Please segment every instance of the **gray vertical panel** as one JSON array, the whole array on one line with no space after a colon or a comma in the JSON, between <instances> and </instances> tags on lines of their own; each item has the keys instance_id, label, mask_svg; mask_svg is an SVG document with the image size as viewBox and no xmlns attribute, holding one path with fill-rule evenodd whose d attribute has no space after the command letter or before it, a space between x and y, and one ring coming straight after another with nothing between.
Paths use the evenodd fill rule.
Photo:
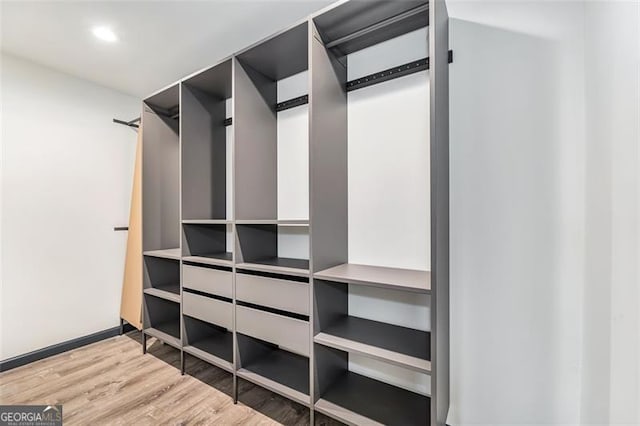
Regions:
<instances>
[{"instance_id":1,"label":"gray vertical panel","mask_svg":"<svg viewBox=\"0 0 640 426\"><path fill-rule=\"evenodd\" d=\"M223 124L225 117L225 99L216 98L199 89L182 84L181 110L182 130L182 219L226 219L226 130Z\"/></svg>"},{"instance_id":2,"label":"gray vertical panel","mask_svg":"<svg viewBox=\"0 0 640 426\"><path fill-rule=\"evenodd\" d=\"M179 187L180 183L179 158L178 120L173 119L157 114L148 105L143 104L143 164L142 168L143 204L143 250L150 250L174 248L181 246L178 225L180 220L179 211Z\"/></svg>"},{"instance_id":3,"label":"gray vertical panel","mask_svg":"<svg viewBox=\"0 0 640 426\"><path fill-rule=\"evenodd\" d=\"M445 425L449 406L449 123L448 38L448 18L445 0L430 0L429 9L430 18L429 37L430 77L431 201L431 263L432 267L431 320L432 325L431 340L432 353L431 358L432 371L431 384L432 391L431 406L431 425Z\"/></svg>"},{"instance_id":4,"label":"gray vertical panel","mask_svg":"<svg viewBox=\"0 0 640 426\"><path fill-rule=\"evenodd\" d=\"M314 306L314 327L317 333L328 327L338 319L348 314L348 284L337 283L315 279L314 284L315 301Z\"/></svg>"},{"instance_id":5,"label":"gray vertical panel","mask_svg":"<svg viewBox=\"0 0 640 426\"><path fill-rule=\"evenodd\" d=\"M333 384L339 376L348 370L348 353L316 344L315 349L316 370L314 379L316 400L322 397L327 388Z\"/></svg>"},{"instance_id":6,"label":"gray vertical panel","mask_svg":"<svg viewBox=\"0 0 640 426\"><path fill-rule=\"evenodd\" d=\"M248 66L244 66L234 57L234 106L233 117L235 152L235 215L236 219L277 219L277 118L275 110L277 99L277 84Z\"/></svg>"},{"instance_id":7,"label":"gray vertical panel","mask_svg":"<svg viewBox=\"0 0 640 426\"><path fill-rule=\"evenodd\" d=\"M313 35L310 42L310 75L311 83L309 101L310 187L311 252L313 259L313 273L347 261L348 191L347 156L347 98L345 90L346 76L346 69L324 46L320 39L314 24L312 25Z\"/></svg>"}]
</instances>

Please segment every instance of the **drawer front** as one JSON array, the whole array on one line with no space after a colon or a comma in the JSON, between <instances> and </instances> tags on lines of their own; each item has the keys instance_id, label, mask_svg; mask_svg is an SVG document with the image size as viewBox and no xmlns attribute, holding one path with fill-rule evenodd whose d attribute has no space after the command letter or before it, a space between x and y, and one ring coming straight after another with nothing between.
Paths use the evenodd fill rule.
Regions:
<instances>
[{"instance_id":1,"label":"drawer front","mask_svg":"<svg viewBox=\"0 0 640 426\"><path fill-rule=\"evenodd\" d=\"M232 299L232 272L226 271L189 265L183 265L183 287Z\"/></svg>"},{"instance_id":2,"label":"drawer front","mask_svg":"<svg viewBox=\"0 0 640 426\"><path fill-rule=\"evenodd\" d=\"M291 281L238 273L236 276L236 299L246 302L304 315L309 315L309 284L301 282Z\"/></svg>"},{"instance_id":3,"label":"drawer front","mask_svg":"<svg viewBox=\"0 0 640 426\"><path fill-rule=\"evenodd\" d=\"M232 330L233 305L230 303L187 292L183 292L183 314L223 327Z\"/></svg>"},{"instance_id":4,"label":"drawer front","mask_svg":"<svg viewBox=\"0 0 640 426\"><path fill-rule=\"evenodd\" d=\"M236 317L236 322L237 332L262 340L272 343L292 352L305 356L309 356L310 333L308 321L304 321L275 314L242 306L237 306Z\"/></svg>"}]
</instances>

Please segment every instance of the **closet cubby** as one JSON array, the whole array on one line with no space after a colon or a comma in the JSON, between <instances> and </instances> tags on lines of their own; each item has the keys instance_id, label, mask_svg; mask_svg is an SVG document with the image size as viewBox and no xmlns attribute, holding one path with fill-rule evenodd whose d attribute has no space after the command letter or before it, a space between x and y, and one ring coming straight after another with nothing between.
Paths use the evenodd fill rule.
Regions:
<instances>
[{"instance_id":1,"label":"closet cubby","mask_svg":"<svg viewBox=\"0 0 640 426\"><path fill-rule=\"evenodd\" d=\"M309 388L310 377L309 372L309 358L280 348L277 345L239 333L237 335L239 369L237 373L239 377L257 384L306 406L310 405Z\"/></svg>"},{"instance_id":2,"label":"closet cubby","mask_svg":"<svg viewBox=\"0 0 640 426\"><path fill-rule=\"evenodd\" d=\"M185 315L184 318L183 328L184 338L183 343L185 352L190 354L211 364L228 371L233 372L233 334L232 329L219 326Z\"/></svg>"},{"instance_id":3,"label":"closet cubby","mask_svg":"<svg viewBox=\"0 0 640 426\"><path fill-rule=\"evenodd\" d=\"M144 301L144 321L145 327L144 334L155 337L164 342L177 348L181 348L180 317L180 304L149 294L145 294Z\"/></svg>"},{"instance_id":4,"label":"closet cubby","mask_svg":"<svg viewBox=\"0 0 640 426\"><path fill-rule=\"evenodd\" d=\"M315 348L316 376L316 391L318 398L315 404L315 410L348 424L361 425L381 424L388 425L424 425L430 422L430 401L428 397L354 372L349 369L349 353L335 349L316 344Z\"/></svg>"},{"instance_id":5,"label":"closet cubby","mask_svg":"<svg viewBox=\"0 0 640 426\"><path fill-rule=\"evenodd\" d=\"M180 263L178 260L152 256L144 256L143 285L144 293L165 299L176 303L180 303Z\"/></svg>"},{"instance_id":6,"label":"closet cubby","mask_svg":"<svg viewBox=\"0 0 640 426\"><path fill-rule=\"evenodd\" d=\"M236 224L237 252L236 267L240 269L298 276L309 276L308 231L308 226L265 224ZM285 245L286 245L286 253L282 253ZM298 243L294 242L297 238Z\"/></svg>"},{"instance_id":7,"label":"closet cubby","mask_svg":"<svg viewBox=\"0 0 640 426\"><path fill-rule=\"evenodd\" d=\"M180 198L179 185L180 179L179 144L179 86L176 84L149 97L143 103L143 165L142 169L143 213L143 250L151 255L175 258L176 249L180 247L179 225L180 215Z\"/></svg>"},{"instance_id":8,"label":"closet cubby","mask_svg":"<svg viewBox=\"0 0 640 426\"><path fill-rule=\"evenodd\" d=\"M228 208L227 204L229 185L227 181L227 161L231 143L227 139L227 130L225 125L227 100L232 97L232 63L229 59L183 81L181 91L181 100L182 120L181 124L182 200L182 223L226 223Z\"/></svg>"},{"instance_id":9,"label":"closet cubby","mask_svg":"<svg viewBox=\"0 0 640 426\"><path fill-rule=\"evenodd\" d=\"M289 134L289 127L282 123L299 118L282 115L284 110L301 107L303 122L309 121L305 97L308 92L308 78L301 74L308 70L308 25L305 21L237 54L234 63L234 109L233 113L235 169L235 215L237 223L279 223L308 223L308 186L303 184L308 181L308 143L306 131ZM282 99L283 95L300 95L293 99ZM291 147L278 150L281 145ZM303 181L302 185L294 184Z\"/></svg>"},{"instance_id":10,"label":"closet cubby","mask_svg":"<svg viewBox=\"0 0 640 426\"><path fill-rule=\"evenodd\" d=\"M231 247L227 247L227 239L228 225L222 224L182 224L183 236L183 261L215 265L232 266L232 256Z\"/></svg>"},{"instance_id":11,"label":"closet cubby","mask_svg":"<svg viewBox=\"0 0 640 426\"><path fill-rule=\"evenodd\" d=\"M358 316L350 315L349 296L349 285L330 281L314 280L315 300L315 317L317 333L314 337L314 342L330 347L348 352L366 356L413 370L417 372L426 374L430 373L430 339L429 332L422 330L385 322L384 317L364 318ZM371 300L367 301L377 307L385 301ZM417 325L425 327L425 323ZM398 303L397 299L392 301Z\"/></svg>"}]
</instances>

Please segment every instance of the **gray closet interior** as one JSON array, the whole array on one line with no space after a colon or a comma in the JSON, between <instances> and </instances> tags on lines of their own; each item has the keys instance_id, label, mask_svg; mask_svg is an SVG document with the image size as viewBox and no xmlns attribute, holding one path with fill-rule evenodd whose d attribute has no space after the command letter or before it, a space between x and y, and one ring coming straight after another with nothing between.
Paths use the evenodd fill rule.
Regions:
<instances>
[{"instance_id":1,"label":"gray closet interior","mask_svg":"<svg viewBox=\"0 0 640 426\"><path fill-rule=\"evenodd\" d=\"M146 98L143 102L143 180L144 352L149 335L182 351L182 373L189 373L186 355L197 357L234 375L234 399L238 401L238 379L250 381L310 408L312 423L317 412L348 424L445 424L449 400L448 287L448 62L447 17L444 1L351 1L339 2L255 44ZM399 232L419 231L413 238L429 249L422 268L391 267L386 262L350 263L350 241L354 217L350 209L356 186L349 185L350 167L354 167L350 152L350 92L410 75L428 91L428 114L418 118L429 126L420 144L424 150L407 154L417 156L427 151L428 178L414 184L429 199L424 232L421 227L399 227ZM349 79L350 56L364 50L423 30L428 56L365 76ZM394 300L418 300L420 315L399 321L358 313L360 299L388 297ZM362 360L426 379L418 387L368 372L358 364ZM303 144L294 163L297 177L287 176L285 137ZM301 136L285 135L292 108L298 108L297 123L307 123ZM304 93L283 99L292 80L302 82ZM300 209L286 210L284 199L293 195ZM386 118L402 124L402 112ZM299 192L281 189L297 182ZM379 232L379 244L392 244ZM392 247L399 253L412 247ZM401 149L401 141L387 140ZM385 204L384 194L377 202Z\"/></svg>"}]
</instances>

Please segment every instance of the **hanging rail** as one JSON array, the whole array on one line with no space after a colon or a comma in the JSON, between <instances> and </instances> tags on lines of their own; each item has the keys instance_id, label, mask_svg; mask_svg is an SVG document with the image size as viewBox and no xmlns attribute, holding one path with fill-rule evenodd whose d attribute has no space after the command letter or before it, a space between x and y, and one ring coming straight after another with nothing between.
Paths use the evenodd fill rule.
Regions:
<instances>
[{"instance_id":1,"label":"hanging rail","mask_svg":"<svg viewBox=\"0 0 640 426\"><path fill-rule=\"evenodd\" d=\"M424 12L428 12L428 3L424 4L391 17L366 27L327 43L326 46L329 49L340 45L363 36L372 32L396 23Z\"/></svg>"},{"instance_id":2,"label":"hanging rail","mask_svg":"<svg viewBox=\"0 0 640 426\"><path fill-rule=\"evenodd\" d=\"M129 121L125 121L117 119L114 118L113 121L115 123L124 125L135 128L139 128L139 125L135 123L139 123L141 120L141 119L142 118L138 117L134 119Z\"/></svg>"},{"instance_id":3,"label":"hanging rail","mask_svg":"<svg viewBox=\"0 0 640 426\"><path fill-rule=\"evenodd\" d=\"M429 70L429 58L427 57L404 64L375 73L352 80L347 82L345 86L346 91L351 91L366 87L425 70ZM276 110L277 112L303 105L308 103L308 95L305 95L295 98L276 104ZM224 120L224 126L228 126L232 124L232 119L231 117ZM453 53L450 49L448 59L451 64L453 60Z\"/></svg>"}]
</instances>

